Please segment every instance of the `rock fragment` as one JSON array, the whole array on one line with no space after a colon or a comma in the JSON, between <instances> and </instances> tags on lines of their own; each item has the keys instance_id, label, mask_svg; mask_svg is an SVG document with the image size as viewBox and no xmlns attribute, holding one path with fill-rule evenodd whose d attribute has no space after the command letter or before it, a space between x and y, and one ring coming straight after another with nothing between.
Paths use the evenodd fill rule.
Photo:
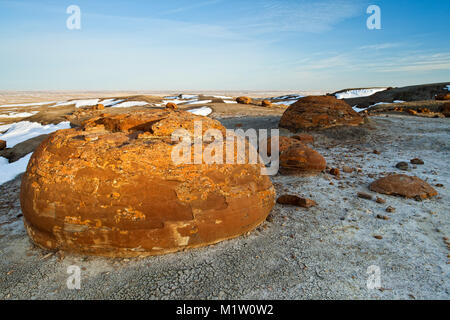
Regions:
<instances>
[{"instance_id":1,"label":"rock fragment","mask_svg":"<svg viewBox=\"0 0 450 320\"><path fill-rule=\"evenodd\" d=\"M362 192L358 192L357 195L360 198L366 199L368 200L372 200L372 196L369 194Z\"/></svg>"},{"instance_id":2,"label":"rock fragment","mask_svg":"<svg viewBox=\"0 0 450 320\"><path fill-rule=\"evenodd\" d=\"M317 203L313 200L306 198L301 197L294 195L282 195L277 199L277 203L285 205L291 205L306 208L312 207L317 205Z\"/></svg>"},{"instance_id":3,"label":"rock fragment","mask_svg":"<svg viewBox=\"0 0 450 320\"><path fill-rule=\"evenodd\" d=\"M422 159L418 158L413 158L415 159L411 159L410 162L411 164L420 165L424 165L424 161Z\"/></svg>"},{"instance_id":4,"label":"rock fragment","mask_svg":"<svg viewBox=\"0 0 450 320\"><path fill-rule=\"evenodd\" d=\"M407 171L409 170L409 166L407 162L400 162L396 164L396 168L401 169L399 170Z\"/></svg>"}]
</instances>

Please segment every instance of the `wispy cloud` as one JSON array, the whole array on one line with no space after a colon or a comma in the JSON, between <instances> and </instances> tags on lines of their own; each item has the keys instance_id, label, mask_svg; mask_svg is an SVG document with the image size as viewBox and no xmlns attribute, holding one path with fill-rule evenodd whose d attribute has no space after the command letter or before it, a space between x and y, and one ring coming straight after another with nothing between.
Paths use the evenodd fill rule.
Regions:
<instances>
[{"instance_id":1,"label":"wispy cloud","mask_svg":"<svg viewBox=\"0 0 450 320\"><path fill-rule=\"evenodd\" d=\"M239 28L250 29L257 28L258 33L289 31L315 33L327 31L333 28L333 26L346 19L362 14L363 10L362 2L359 0L354 1L348 0L319 0L313 1L299 0L294 2L286 0L283 1L263 0L252 1L251 10L246 21L246 25L238 25Z\"/></svg>"},{"instance_id":2,"label":"wispy cloud","mask_svg":"<svg viewBox=\"0 0 450 320\"><path fill-rule=\"evenodd\" d=\"M391 43L387 42L389 43L383 43L371 45L368 45L359 47L360 50L379 50L386 49L397 48L405 45L404 44L404 43L399 42L395 43Z\"/></svg>"},{"instance_id":3,"label":"wispy cloud","mask_svg":"<svg viewBox=\"0 0 450 320\"><path fill-rule=\"evenodd\" d=\"M175 14L201 8L209 6L212 6L222 2L224 0L210 0L206 1L203 1L199 2L191 1L189 5L183 6L181 6L161 12L161 15L168 15Z\"/></svg>"},{"instance_id":4,"label":"wispy cloud","mask_svg":"<svg viewBox=\"0 0 450 320\"><path fill-rule=\"evenodd\" d=\"M419 53L415 54L408 54L403 57L393 58L388 58L383 61L377 61L372 67L374 71L381 72L422 72L440 70L450 70L450 53Z\"/></svg>"}]
</instances>

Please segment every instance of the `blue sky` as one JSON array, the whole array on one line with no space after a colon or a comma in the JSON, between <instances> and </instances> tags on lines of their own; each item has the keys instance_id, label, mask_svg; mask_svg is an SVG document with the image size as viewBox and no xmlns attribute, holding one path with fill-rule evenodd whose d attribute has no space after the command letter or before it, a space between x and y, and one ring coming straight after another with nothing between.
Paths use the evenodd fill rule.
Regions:
<instances>
[{"instance_id":1,"label":"blue sky","mask_svg":"<svg viewBox=\"0 0 450 320\"><path fill-rule=\"evenodd\" d=\"M278 0L170 0L66 1L62 0L44 1L0 1L0 90L331 90L349 87L380 86L393 86L450 81L450 0L397 0L377 1L355 0ZM381 8L381 30L370 30L366 27L367 7L373 3ZM74 4L81 8L81 30L70 30L66 28L67 7Z\"/></svg>"}]
</instances>

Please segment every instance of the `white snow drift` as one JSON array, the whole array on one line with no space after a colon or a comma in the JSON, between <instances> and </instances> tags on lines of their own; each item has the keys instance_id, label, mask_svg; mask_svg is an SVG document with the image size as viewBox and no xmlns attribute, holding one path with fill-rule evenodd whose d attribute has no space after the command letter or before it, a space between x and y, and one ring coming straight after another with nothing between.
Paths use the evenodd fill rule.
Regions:
<instances>
[{"instance_id":1,"label":"white snow drift","mask_svg":"<svg viewBox=\"0 0 450 320\"><path fill-rule=\"evenodd\" d=\"M0 135L0 139L7 141L7 147L9 148L13 147L17 144L27 140L38 136L44 134L48 134L61 129L66 129L70 128L70 122L62 122L56 125L52 124L47 125L43 125L39 123L26 121L21 121L12 124L5 133Z\"/></svg>"},{"instance_id":2,"label":"white snow drift","mask_svg":"<svg viewBox=\"0 0 450 320\"><path fill-rule=\"evenodd\" d=\"M29 154L16 161L12 163L9 163L7 158L1 157L0 158L0 185L15 178L17 175L23 173L26 169L32 153L29 153Z\"/></svg>"},{"instance_id":3,"label":"white snow drift","mask_svg":"<svg viewBox=\"0 0 450 320\"><path fill-rule=\"evenodd\" d=\"M193 109L187 111L189 112L196 115L207 116L213 112L211 108L204 106L204 107Z\"/></svg>"},{"instance_id":4,"label":"white snow drift","mask_svg":"<svg viewBox=\"0 0 450 320\"><path fill-rule=\"evenodd\" d=\"M365 89L358 89L345 91L340 93L336 93L335 95L337 99L347 99L352 98L365 97L370 96L378 92L386 90L388 88L369 88Z\"/></svg>"}]
</instances>

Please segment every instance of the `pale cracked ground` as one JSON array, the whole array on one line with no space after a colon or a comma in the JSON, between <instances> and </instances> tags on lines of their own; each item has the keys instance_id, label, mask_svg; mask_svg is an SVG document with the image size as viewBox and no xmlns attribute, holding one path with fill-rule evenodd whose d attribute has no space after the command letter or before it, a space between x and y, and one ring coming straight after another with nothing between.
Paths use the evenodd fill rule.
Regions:
<instances>
[{"instance_id":1,"label":"pale cracked ground","mask_svg":"<svg viewBox=\"0 0 450 320\"><path fill-rule=\"evenodd\" d=\"M0 299L233 299L449 299L450 284L448 258L449 250L443 239L450 236L449 224L450 200L449 189L450 119L427 119L403 116L373 117L366 129L351 129L315 134L317 141L315 148L325 156L330 167L346 165L362 169L362 173L343 174L340 181L324 173L310 178L276 176L272 179L279 195L286 192L304 195L318 202L318 207L306 209L275 205L270 220L249 235L213 246L170 255L133 260L70 256L61 259L31 245L22 226L18 196L20 184L19 178L0 187ZM367 189L369 183L386 172L400 172L393 166L400 161L407 161L417 156L426 162L406 174L418 175L433 185L441 183L444 188L436 188L440 196L422 202L381 195L388 203L382 204L355 197L358 191L374 194ZM239 123L245 127L276 128L279 116L223 119L223 123L230 128ZM70 290L66 288L67 268L71 265L81 266L81 290ZM367 269L371 264L381 268L381 290L369 290L366 285ZM394 214L385 212L387 205L398 209ZM376 219L377 214L389 216L390 220ZM376 240L373 235L381 235L384 239ZM373 153L373 149L380 150L380 156Z\"/></svg>"}]
</instances>

